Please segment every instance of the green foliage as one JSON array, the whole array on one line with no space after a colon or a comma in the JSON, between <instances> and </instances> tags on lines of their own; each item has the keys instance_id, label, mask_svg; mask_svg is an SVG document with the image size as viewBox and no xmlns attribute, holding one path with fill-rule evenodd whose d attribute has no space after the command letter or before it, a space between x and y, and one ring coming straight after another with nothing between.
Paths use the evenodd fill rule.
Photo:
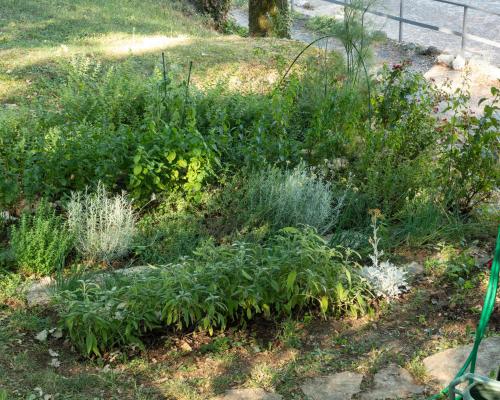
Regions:
<instances>
[{"instance_id":1,"label":"green foliage","mask_svg":"<svg viewBox=\"0 0 500 400\"><path fill-rule=\"evenodd\" d=\"M374 107L375 116L378 123L375 129L365 135L365 145L356 163L356 177L361 178L360 189L369 200L372 208L380 208L385 216L393 216L395 212L403 208L407 201L411 201L424 187L429 187L431 167L431 159L438 136L435 125L436 121L433 115L433 108L437 102L437 96L421 75L407 72L403 66L396 66L391 69L384 69L377 85Z\"/></svg>"},{"instance_id":2,"label":"green foliage","mask_svg":"<svg viewBox=\"0 0 500 400\"><path fill-rule=\"evenodd\" d=\"M0 304L6 304L6 301L13 298L18 297L20 293L20 289L23 283L23 277L19 274L6 271L0 268Z\"/></svg>"},{"instance_id":3,"label":"green foliage","mask_svg":"<svg viewBox=\"0 0 500 400\"><path fill-rule=\"evenodd\" d=\"M276 3L277 11L270 14L271 27L271 31L274 36L281 38L290 38L290 33L293 21L293 19L288 0L278 0L274 2Z\"/></svg>"},{"instance_id":4,"label":"green foliage","mask_svg":"<svg viewBox=\"0 0 500 400\"><path fill-rule=\"evenodd\" d=\"M227 18L222 27L222 32L225 34L234 34L238 35L242 37L248 37L249 33L247 28L238 24L239 23L232 18Z\"/></svg>"},{"instance_id":5,"label":"green foliage","mask_svg":"<svg viewBox=\"0 0 500 400\"><path fill-rule=\"evenodd\" d=\"M175 202L170 199L158 207L144 215L138 222L138 231L133 251L140 264L165 264L173 262L183 256L189 256L201 243L208 236L202 225L201 216L195 211L184 201L179 201Z\"/></svg>"},{"instance_id":6,"label":"green foliage","mask_svg":"<svg viewBox=\"0 0 500 400\"><path fill-rule=\"evenodd\" d=\"M365 312L370 295L363 280L356 273L358 265L349 260L350 253L342 253L338 250L327 247L324 241L311 230L300 231L291 227L281 231L266 245L237 242L230 246L215 246L208 242L195 252L195 256L177 264L170 264L153 273L130 277L117 277L102 283L81 282L76 290L60 292L58 301L62 325L67 329L74 344L85 354L98 354L118 345L141 344L140 337L146 332L162 326L169 326L177 329L196 328L212 333L216 329L224 329L231 324L242 324L258 315L276 318L289 316L300 309L313 309L322 314L342 315L346 313L356 315Z\"/></svg>"},{"instance_id":7,"label":"green foliage","mask_svg":"<svg viewBox=\"0 0 500 400\"><path fill-rule=\"evenodd\" d=\"M480 104L484 104L482 113L478 116L474 115L469 108L470 95L459 88L455 95L449 101L446 111L452 111L450 121L445 123L442 128L444 136L442 153L440 157L440 185L445 194L444 202L451 210L467 215L479 204L490 198L500 181L500 142L498 133L500 129L500 120L498 116L500 108L500 88L491 87L491 100L482 99Z\"/></svg>"},{"instance_id":8,"label":"green foliage","mask_svg":"<svg viewBox=\"0 0 500 400\"><path fill-rule=\"evenodd\" d=\"M459 93L449 98L454 117L446 121L437 120L435 111L443 96L420 75L408 71L405 64L384 69L374 80L355 82L344 75L338 56L329 54L312 57L301 72L291 72L281 87L264 94L233 92L222 83L202 92L178 77L175 66L169 66L165 76L159 71L147 78L137 76L128 63L120 67L106 68L84 60L73 62L60 90L60 99L40 98L31 109L2 114L0 160L0 202L10 207L22 199L35 199L42 195L55 201L100 182L113 191L128 190L139 205L177 193L198 204L212 184L216 185L236 171L262 171L263 164L291 170L301 164L314 168L331 188L334 200L345 196L345 206L338 222L339 227L362 232L368 225L367 210L378 207L402 235L398 240L409 242L415 234L421 235L420 243L452 233L455 237L476 206L489 199L498 181L498 141L494 138L498 121L495 102L488 103L482 118L462 112L465 96ZM267 221L269 212L252 208L227 230L239 230L252 216L259 223L282 227L282 223ZM428 228L434 217L452 228L438 229L436 236ZM234 190L234 196L243 201L240 190ZM321 230L325 228L313 220L312 225Z\"/></svg>"},{"instance_id":9,"label":"green foliage","mask_svg":"<svg viewBox=\"0 0 500 400\"><path fill-rule=\"evenodd\" d=\"M336 213L333 206L334 200L330 185L303 165L299 165L295 169L282 171L277 168L268 168L251 174L245 184L243 201L246 208L245 215L257 225L268 224L275 229L291 226L295 227L306 224L323 233L329 229L335 221Z\"/></svg>"},{"instance_id":10,"label":"green foliage","mask_svg":"<svg viewBox=\"0 0 500 400\"><path fill-rule=\"evenodd\" d=\"M439 255L426 261L425 266L427 272L436 275L443 284L450 285L454 290L452 298L452 303L463 302L468 294L477 289L483 275L469 249L460 251L450 246L443 246Z\"/></svg>"},{"instance_id":11,"label":"green foliage","mask_svg":"<svg viewBox=\"0 0 500 400\"><path fill-rule=\"evenodd\" d=\"M197 7L203 12L209 15L214 21L217 27L222 28L224 24L227 19L227 15L229 11L231 4L231 0L192 0Z\"/></svg>"},{"instance_id":12,"label":"green foliage","mask_svg":"<svg viewBox=\"0 0 500 400\"><path fill-rule=\"evenodd\" d=\"M25 211L20 219L19 225L12 228L10 241L12 248L15 261L19 268L20 272L26 275L44 276L50 274L64 266L64 262L73 245L73 238L64 223L61 217L56 216L55 212L46 201L42 201L38 206L33 215Z\"/></svg>"},{"instance_id":13,"label":"green foliage","mask_svg":"<svg viewBox=\"0 0 500 400\"><path fill-rule=\"evenodd\" d=\"M153 194L179 189L199 200L203 182L211 172L211 161L214 160L213 151L209 149L203 137L192 123L187 124L186 129L179 129L174 125L165 125L159 129L154 125L150 126L151 131L145 134L149 137L138 147L133 159L133 168L130 178L129 187L134 198L146 200Z\"/></svg>"}]
</instances>

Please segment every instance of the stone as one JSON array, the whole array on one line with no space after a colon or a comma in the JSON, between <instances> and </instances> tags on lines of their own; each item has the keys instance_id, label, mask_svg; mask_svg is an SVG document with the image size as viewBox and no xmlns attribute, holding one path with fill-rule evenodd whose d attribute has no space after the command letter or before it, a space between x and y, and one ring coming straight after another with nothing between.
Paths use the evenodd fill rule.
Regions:
<instances>
[{"instance_id":1,"label":"stone","mask_svg":"<svg viewBox=\"0 0 500 400\"><path fill-rule=\"evenodd\" d=\"M451 54L440 54L436 59L436 63L450 67L451 67L453 62L455 58L455 56Z\"/></svg>"},{"instance_id":2,"label":"stone","mask_svg":"<svg viewBox=\"0 0 500 400\"><path fill-rule=\"evenodd\" d=\"M420 55L432 56L435 57L441 54L441 52L437 47L433 46L429 46L429 47L421 49L419 52Z\"/></svg>"},{"instance_id":3,"label":"stone","mask_svg":"<svg viewBox=\"0 0 500 400\"><path fill-rule=\"evenodd\" d=\"M251 388L247 389L233 389L226 392L221 396L216 397L212 400L281 400L283 399L281 395L275 393L271 393L259 388Z\"/></svg>"},{"instance_id":4,"label":"stone","mask_svg":"<svg viewBox=\"0 0 500 400\"><path fill-rule=\"evenodd\" d=\"M424 392L424 387L415 384L412 377L408 371L401 367L395 364L390 364L389 366L376 373L374 379L374 386L373 390L361 394L361 400L377 400L410 398L415 396Z\"/></svg>"},{"instance_id":5,"label":"stone","mask_svg":"<svg viewBox=\"0 0 500 400\"><path fill-rule=\"evenodd\" d=\"M453 61L451 66L453 70L461 71L462 70L465 68L466 62L464 58L460 55L458 55Z\"/></svg>"},{"instance_id":6,"label":"stone","mask_svg":"<svg viewBox=\"0 0 500 400\"><path fill-rule=\"evenodd\" d=\"M437 381L443 387L447 385L452 381L456 374L465 362L472 349L473 345L462 346L442 351L424 359L423 362L430 377ZM500 337L492 337L482 340L479 350L476 367L476 373L486 376L491 372L497 369L500 365Z\"/></svg>"},{"instance_id":7,"label":"stone","mask_svg":"<svg viewBox=\"0 0 500 400\"><path fill-rule=\"evenodd\" d=\"M360 387L363 377L361 374L350 372L342 372L327 376L315 378L302 385L301 388L304 394L312 400L348 400L361 391Z\"/></svg>"},{"instance_id":8,"label":"stone","mask_svg":"<svg viewBox=\"0 0 500 400\"><path fill-rule=\"evenodd\" d=\"M32 285L28 290L26 296L27 303L29 307L32 307L42 305L47 305L50 301L50 288L54 280L50 277L44 277L37 282Z\"/></svg>"},{"instance_id":9,"label":"stone","mask_svg":"<svg viewBox=\"0 0 500 400\"><path fill-rule=\"evenodd\" d=\"M424 272L424 267L423 265L415 261L410 263L403 266L403 269L406 271L409 278L413 278L423 274Z\"/></svg>"}]
</instances>

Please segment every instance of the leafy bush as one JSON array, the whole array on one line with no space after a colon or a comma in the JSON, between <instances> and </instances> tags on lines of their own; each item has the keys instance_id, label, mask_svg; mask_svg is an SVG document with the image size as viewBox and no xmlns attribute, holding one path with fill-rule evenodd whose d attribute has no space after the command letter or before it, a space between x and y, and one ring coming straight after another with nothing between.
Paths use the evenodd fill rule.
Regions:
<instances>
[{"instance_id":1,"label":"leafy bush","mask_svg":"<svg viewBox=\"0 0 500 400\"><path fill-rule=\"evenodd\" d=\"M165 76L157 70L150 78L138 77L129 64L112 68L105 68L87 60L73 62L61 86L54 87L54 98L41 97L30 107L0 114L0 202L3 208L13 209L21 199L34 200L42 196L56 201L101 182L112 192L127 190L139 205L175 192L198 203L211 184L219 185L224 176L234 175L234 171L256 171L266 164L290 170L302 163L315 169L331 187L333 199L345 197L345 204L338 225L362 233L368 226L367 209L379 207L400 236L393 242L410 241L419 234L424 240L457 234L471 219L472 209L489 199L498 185L498 142L495 137L498 121L495 102L487 103L483 117L474 117L463 107L465 96L459 93L449 97L450 111L456 115L447 121L437 120L435 109L444 96L420 75L409 72L404 64L383 71L373 80L354 84L346 74L339 57L329 53L325 58L314 55L300 72L291 72L276 89L268 93L236 93L223 84L201 92L180 77L173 64ZM304 222L305 217L273 223L269 210L251 211L256 223L268 223L274 227ZM322 232L329 221L312 220L312 224ZM430 229L434 214L434 227L444 224L434 236Z\"/></svg>"},{"instance_id":2,"label":"leafy bush","mask_svg":"<svg viewBox=\"0 0 500 400\"><path fill-rule=\"evenodd\" d=\"M104 68L90 61L82 60L68 66L68 73L58 92L57 103L52 99L41 97L31 109L0 116L0 168L0 193L0 203L10 206L21 198L35 199L41 195L57 200L73 191L80 191L100 181L113 190L128 189L136 199L147 201L154 194L160 194L167 190L177 190L196 196L217 160L213 144L196 129L195 93L189 98L185 82L168 78L163 81L158 74L148 78L138 77L129 64L114 68Z\"/></svg>"},{"instance_id":3,"label":"leafy bush","mask_svg":"<svg viewBox=\"0 0 500 400\"><path fill-rule=\"evenodd\" d=\"M24 280L20 274L14 273L9 272L4 270L0 267L0 305L6 305L8 300L15 297L19 296L22 292L21 288Z\"/></svg>"},{"instance_id":4,"label":"leafy bush","mask_svg":"<svg viewBox=\"0 0 500 400\"><path fill-rule=\"evenodd\" d=\"M133 277L117 277L101 283L82 282L72 290L60 292L58 298L61 323L68 331L72 341L85 354L98 354L113 347L140 343L140 336L146 332L162 326L173 327L178 329L195 328L212 332L216 329L224 329L231 324L243 324L257 315L276 318L286 317L300 309L314 309L323 314L341 315L347 313L355 315L365 312L370 295L363 281L357 274L357 265L349 260L350 252L342 253L326 246L325 242L310 229L302 231L292 228L288 228L281 231L266 245L237 242L230 246L217 247L210 243L205 244L196 251L195 256L179 263L165 266L152 273Z\"/></svg>"},{"instance_id":5,"label":"leafy bush","mask_svg":"<svg viewBox=\"0 0 500 400\"><path fill-rule=\"evenodd\" d=\"M15 261L23 274L30 275L41 276L48 275L57 270L63 267L66 257L72 248L73 240L61 217L56 216L55 212L46 201L42 201L37 208L33 216L25 211L21 217L19 225L12 228L10 240Z\"/></svg>"},{"instance_id":6,"label":"leafy bush","mask_svg":"<svg viewBox=\"0 0 500 400\"><path fill-rule=\"evenodd\" d=\"M67 205L68 221L69 228L75 238L76 248L82 256L89 260L109 262L125 255L130 251L135 232L135 216L129 200L122 194L111 197L103 185L99 183L95 192L73 193L71 199Z\"/></svg>"},{"instance_id":7,"label":"leafy bush","mask_svg":"<svg viewBox=\"0 0 500 400\"><path fill-rule=\"evenodd\" d=\"M405 66L397 66L390 70L386 68L379 77L379 82L375 89L376 97L374 112L377 124L375 129L364 132L364 144L354 164L354 172L355 182L361 192L367 197L370 208L380 208L387 217L391 217L407 203L417 196L425 187L429 188L434 182L431 176L432 168L432 159L439 136L433 110L440 98L421 75L405 71Z\"/></svg>"},{"instance_id":8,"label":"leafy bush","mask_svg":"<svg viewBox=\"0 0 500 400\"><path fill-rule=\"evenodd\" d=\"M451 246L443 246L440 250L439 255L426 260L425 267L427 271L440 277L442 283L450 283L458 289L470 289L474 288L480 271L475 259L468 250L459 251Z\"/></svg>"},{"instance_id":9,"label":"leafy bush","mask_svg":"<svg viewBox=\"0 0 500 400\"><path fill-rule=\"evenodd\" d=\"M207 235L203 226L201 216L185 201L173 201L169 199L153 210L144 215L138 222L137 227L137 233L133 251L141 264L165 264L173 262L183 256L189 256L200 244L205 239Z\"/></svg>"},{"instance_id":10,"label":"leafy bush","mask_svg":"<svg viewBox=\"0 0 500 400\"><path fill-rule=\"evenodd\" d=\"M443 147L440 156L440 188L444 195L444 204L451 210L467 216L479 204L491 198L500 181L500 142L498 134L500 127L499 111L500 107L500 89L492 86L490 102L483 98L480 104L484 104L483 111L480 116L476 116L470 109L470 95L462 89L458 89L454 96L449 100L445 111L452 111L450 120L445 122L441 128L444 134Z\"/></svg>"}]
</instances>

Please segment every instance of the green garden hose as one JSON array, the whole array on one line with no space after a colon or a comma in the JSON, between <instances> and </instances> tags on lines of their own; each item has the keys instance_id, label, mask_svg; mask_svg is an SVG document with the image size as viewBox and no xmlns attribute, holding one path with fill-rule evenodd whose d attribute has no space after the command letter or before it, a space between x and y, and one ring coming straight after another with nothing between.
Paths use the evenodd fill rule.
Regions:
<instances>
[{"instance_id":1,"label":"green garden hose","mask_svg":"<svg viewBox=\"0 0 500 400\"><path fill-rule=\"evenodd\" d=\"M500 228L499 226L493 263L492 262L490 277L481 315L477 328L473 348L464 364L457 374L455 379L465 374L470 366L470 372L474 374L476 365L479 346L484 336L485 331L491 316L494 308L499 281L500 263ZM430 398L430 400L438 399L447 394L449 390L448 387L440 393Z\"/></svg>"}]
</instances>

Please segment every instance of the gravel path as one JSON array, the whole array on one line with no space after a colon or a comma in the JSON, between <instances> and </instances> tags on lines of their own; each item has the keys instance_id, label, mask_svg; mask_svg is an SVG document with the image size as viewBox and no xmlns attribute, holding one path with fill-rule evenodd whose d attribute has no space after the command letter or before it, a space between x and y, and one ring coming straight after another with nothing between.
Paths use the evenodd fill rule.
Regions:
<instances>
[{"instance_id":1,"label":"gravel path","mask_svg":"<svg viewBox=\"0 0 500 400\"><path fill-rule=\"evenodd\" d=\"M409 19L458 31L462 31L463 8L430 0L405 0L404 17ZM461 38L456 36L417 27L405 24L403 28L403 40L425 46L434 46L446 52L459 53L461 46ZM468 27L467 32L471 34L495 41L500 43L500 16L491 15L475 10L469 10L467 21ZM295 11L310 16L337 16L342 14L342 6L336 5L324 0L295 0ZM468 40L466 56L478 57L496 66L500 66L500 49L474 41ZM399 22L385 18L371 15L369 21L374 29L383 30L391 39L398 40ZM500 13L500 0L454 0L495 12ZM399 0L379 0L374 9L393 15L399 15Z\"/></svg>"},{"instance_id":2,"label":"gravel path","mask_svg":"<svg viewBox=\"0 0 500 400\"><path fill-rule=\"evenodd\" d=\"M375 59L375 70L384 63L391 64L400 63L405 60L411 60L411 65L410 69L423 73L429 70L434 63L434 57L416 54L414 46L402 45L395 41L390 39L383 43L378 44L374 47ZM301 19L295 19L291 31L291 38L305 43L309 43L321 36L305 28L305 21ZM248 27L248 11L243 9L231 9L231 17L241 26ZM344 49L340 41L336 39L328 39L328 43L325 41L318 42L317 47L323 48L327 45L329 50L335 50L344 53Z\"/></svg>"}]
</instances>

